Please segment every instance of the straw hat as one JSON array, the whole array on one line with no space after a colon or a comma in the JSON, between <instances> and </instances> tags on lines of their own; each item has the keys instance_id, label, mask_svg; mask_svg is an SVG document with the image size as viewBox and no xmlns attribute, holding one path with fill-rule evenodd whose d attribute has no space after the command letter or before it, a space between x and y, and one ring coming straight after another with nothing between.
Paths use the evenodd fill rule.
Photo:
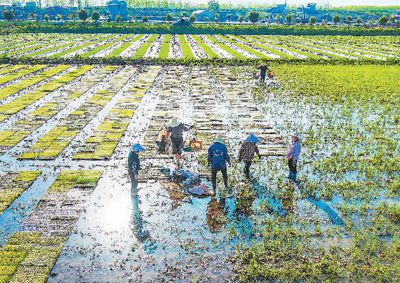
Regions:
<instances>
[{"instance_id":1,"label":"straw hat","mask_svg":"<svg viewBox=\"0 0 400 283\"><path fill-rule=\"evenodd\" d=\"M223 138L221 136L217 136L214 141L216 143L218 143L225 144Z\"/></svg>"},{"instance_id":2,"label":"straw hat","mask_svg":"<svg viewBox=\"0 0 400 283\"><path fill-rule=\"evenodd\" d=\"M255 135L254 134L250 134L245 141L245 142L252 143L258 143L260 139Z\"/></svg>"},{"instance_id":3,"label":"straw hat","mask_svg":"<svg viewBox=\"0 0 400 283\"><path fill-rule=\"evenodd\" d=\"M291 138L292 137L296 137L294 138L300 139L300 137L298 133L292 133L294 132L290 133Z\"/></svg>"},{"instance_id":4,"label":"straw hat","mask_svg":"<svg viewBox=\"0 0 400 283\"><path fill-rule=\"evenodd\" d=\"M179 126L180 123L176 117L175 117L171 119L170 123L170 127L175 127Z\"/></svg>"}]
</instances>

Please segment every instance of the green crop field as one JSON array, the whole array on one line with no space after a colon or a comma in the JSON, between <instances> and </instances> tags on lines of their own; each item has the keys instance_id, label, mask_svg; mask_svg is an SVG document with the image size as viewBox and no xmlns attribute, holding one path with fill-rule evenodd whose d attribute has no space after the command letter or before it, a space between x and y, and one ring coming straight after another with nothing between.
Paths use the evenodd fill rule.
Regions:
<instances>
[{"instance_id":1,"label":"green crop field","mask_svg":"<svg viewBox=\"0 0 400 283\"><path fill-rule=\"evenodd\" d=\"M0 282L351 282L400 282L400 64L399 36L305 36L206 34L155 34L137 32L90 34L25 33L0 35ZM182 169L198 174L199 180L194 189L206 190L202 196L170 172L180 175L171 149L161 154L156 147L157 133L175 117L191 127L184 135L185 141L194 137L202 142L202 148L196 151L184 151L180 165ZM228 190L224 189L222 179L218 174L216 195L212 195L207 154L216 137L222 137L233 162L228 168ZM260 157L253 161L250 180L244 176L244 165L239 159L239 150L243 141L249 134L257 134ZM298 168L298 183L288 180L287 150L292 132L298 133L302 147ZM141 170L138 176L138 191L132 189L128 169L128 155L134 142L142 144L147 150L140 154ZM267 64L271 72L264 83L257 78L262 64Z\"/></svg>"}]
</instances>

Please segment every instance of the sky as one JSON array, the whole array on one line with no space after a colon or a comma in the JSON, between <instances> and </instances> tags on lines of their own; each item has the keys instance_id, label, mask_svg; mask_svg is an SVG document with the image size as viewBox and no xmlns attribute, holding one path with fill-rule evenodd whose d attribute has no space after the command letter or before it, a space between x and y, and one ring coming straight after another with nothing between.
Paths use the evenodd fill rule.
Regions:
<instances>
[{"instance_id":1,"label":"sky","mask_svg":"<svg viewBox=\"0 0 400 283\"><path fill-rule=\"evenodd\" d=\"M306 4L311 2L319 4L324 5L328 3L332 6L339 6L360 5L365 6L369 5L378 6L400 6L400 0L345 0L347 1L341 0L287 0L288 5L301 5ZM284 3L284 0L248 0L250 1L242 0L218 0L218 2L223 3L246 4L250 3L255 4L272 3L270 4L279 3ZM209 0L197 0L193 1L186 1L184 2L199 3L207 3Z\"/></svg>"}]
</instances>

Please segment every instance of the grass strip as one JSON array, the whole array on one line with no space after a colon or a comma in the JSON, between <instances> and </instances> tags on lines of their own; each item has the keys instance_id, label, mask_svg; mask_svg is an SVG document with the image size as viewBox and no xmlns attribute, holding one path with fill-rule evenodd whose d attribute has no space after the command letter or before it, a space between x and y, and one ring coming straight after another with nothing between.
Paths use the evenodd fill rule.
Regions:
<instances>
[{"instance_id":1,"label":"grass strip","mask_svg":"<svg viewBox=\"0 0 400 283\"><path fill-rule=\"evenodd\" d=\"M210 59L221 58L212 48L202 41L200 37L197 35L191 35L191 36L194 40L200 46Z\"/></svg>"},{"instance_id":2,"label":"grass strip","mask_svg":"<svg viewBox=\"0 0 400 283\"><path fill-rule=\"evenodd\" d=\"M158 58L163 59L167 59L169 56L170 49L171 43L171 35L169 34L165 34L167 35L164 35L163 43L162 43L158 57Z\"/></svg>"},{"instance_id":3,"label":"grass strip","mask_svg":"<svg viewBox=\"0 0 400 283\"><path fill-rule=\"evenodd\" d=\"M33 103L46 95L51 92L72 81L88 71L94 67L85 65L77 68L59 77L54 79L39 87L32 92L27 93L16 99L6 104L0 106L0 123L6 119L10 116L20 111L29 105ZM58 73L71 67L67 65L59 65L53 68L53 72Z\"/></svg>"},{"instance_id":4,"label":"grass strip","mask_svg":"<svg viewBox=\"0 0 400 283\"><path fill-rule=\"evenodd\" d=\"M95 40L94 38L92 42L92 40L86 43L81 44L73 47L69 49L63 51L59 53L56 53L51 56L48 57L51 58L60 58L65 56L66 55L86 48L97 43L105 41L115 36L116 35L109 35L99 39Z\"/></svg>"},{"instance_id":5,"label":"grass strip","mask_svg":"<svg viewBox=\"0 0 400 283\"><path fill-rule=\"evenodd\" d=\"M185 36L186 35L179 35L179 41L182 49L183 55L184 58L188 58L191 59L195 58L194 54Z\"/></svg>"},{"instance_id":6,"label":"grass strip","mask_svg":"<svg viewBox=\"0 0 400 283\"><path fill-rule=\"evenodd\" d=\"M236 36L232 35L229 37L235 38L242 41L257 47L273 54L280 56L281 58L288 59L295 59L296 57L290 55L280 51L274 49L258 43L257 42L255 39L253 40L246 39L250 37L248 37Z\"/></svg>"},{"instance_id":7,"label":"grass strip","mask_svg":"<svg viewBox=\"0 0 400 283\"><path fill-rule=\"evenodd\" d=\"M0 70L0 75L4 75L9 73L17 71L23 68L27 68L29 66L25 65L17 64L19 65L11 65L13 66L8 65L4 65L4 67L1 67Z\"/></svg>"},{"instance_id":8,"label":"grass strip","mask_svg":"<svg viewBox=\"0 0 400 283\"><path fill-rule=\"evenodd\" d=\"M124 35L119 37L119 38L113 40L113 41L103 44L102 44L95 48L90 50L89 51L82 54L81 55L82 58L88 58L98 53L103 50L108 48L119 42L124 40L125 39L130 36L129 33L128 35Z\"/></svg>"},{"instance_id":9,"label":"grass strip","mask_svg":"<svg viewBox=\"0 0 400 283\"><path fill-rule=\"evenodd\" d=\"M158 36L157 34L154 34L149 37L149 39L140 47L139 47L132 57L132 59L139 59L144 57L147 52L147 51L153 43L154 43Z\"/></svg>"},{"instance_id":10,"label":"grass strip","mask_svg":"<svg viewBox=\"0 0 400 283\"><path fill-rule=\"evenodd\" d=\"M107 58L112 58L118 56L124 51L130 47L133 43L138 41L144 37L144 34L139 34L130 41L128 42L123 43L122 45L115 49L109 54L106 56L104 57Z\"/></svg>"},{"instance_id":11,"label":"grass strip","mask_svg":"<svg viewBox=\"0 0 400 283\"><path fill-rule=\"evenodd\" d=\"M15 72L10 73L5 76L0 78L0 84L3 84L22 77L29 74L36 72L46 67L46 65L35 65L31 66L28 66L30 67L20 70L18 70ZM1 94L0 96L1 98Z\"/></svg>"},{"instance_id":12,"label":"grass strip","mask_svg":"<svg viewBox=\"0 0 400 283\"><path fill-rule=\"evenodd\" d=\"M244 44L242 44L228 37L223 35L219 35L218 37L223 39L223 40L227 41L232 44L241 49L260 58L265 59L276 59L274 58L256 50Z\"/></svg>"},{"instance_id":13,"label":"grass strip","mask_svg":"<svg viewBox=\"0 0 400 283\"><path fill-rule=\"evenodd\" d=\"M16 174L14 173L8 173L6 180L6 185L1 189L0 200L0 213L3 213L14 201L16 199L27 189L28 189L41 173L40 171L22 171ZM10 178L13 180L9 183Z\"/></svg>"},{"instance_id":14,"label":"grass strip","mask_svg":"<svg viewBox=\"0 0 400 283\"><path fill-rule=\"evenodd\" d=\"M53 46L43 49L27 54L21 57L26 57L30 58L33 57L47 53L49 53L59 49L62 49L69 46L71 46L76 43L74 42L69 42L67 43L55 46Z\"/></svg>"},{"instance_id":15,"label":"grass strip","mask_svg":"<svg viewBox=\"0 0 400 283\"><path fill-rule=\"evenodd\" d=\"M236 58L244 59L247 58L247 57L243 55L219 41L217 39L210 35L205 35L206 38L215 44L219 47L227 52L231 55Z\"/></svg>"}]
</instances>

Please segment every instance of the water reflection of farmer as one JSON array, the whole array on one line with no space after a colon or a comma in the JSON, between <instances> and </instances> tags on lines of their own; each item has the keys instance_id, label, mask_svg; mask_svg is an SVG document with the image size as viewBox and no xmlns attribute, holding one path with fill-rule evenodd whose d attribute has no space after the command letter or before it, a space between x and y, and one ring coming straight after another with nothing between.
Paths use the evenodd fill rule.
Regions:
<instances>
[{"instance_id":1,"label":"water reflection of farmer","mask_svg":"<svg viewBox=\"0 0 400 283\"><path fill-rule=\"evenodd\" d=\"M291 144L288 150L287 155L288 164L289 170L289 174L288 179L294 182L297 182L297 162L298 162L301 150L300 139L298 134L292 133L291 135L290 133L291 140Z\"/></svg>"},{"instance_id":2,"label":"water reflection of farmer","mask_svg":"<svg viewBox=\"0 0 400 283\"><path fill-rule=\"evenodd\" d=\"M218 202L216 198L214 197L213 196L207 206L206 217L206 221L210 232L215 233L221 231L227 222L227 218L224 211L224 202Z\"/></svg>"},{"instance_id":3,"label":"water reflection of farmer","mask_svg":"<svg viewBox=\"0 0 400 283\"><path fill-rule=\"evenodd\" d=\"M132 203L133 215L132 213L133 219L133 232L136 237L138 241L143 242L149 239L149 232L143 228L143 217L142 213L139 208L139 202L140 202L137 195L136 195L132 197Z\"/></svg>"},{"instance_id":4,"label":"water reflection of farmer","mask_svg":"<svg viewBox=\"0 0 400 283\"><path fill-rule=\"evenodd\" d=\"M128 156L128 171L131 181L131 192L132 198L135 194L137 197L138 178L139 172L141 168L140 167L140 163L139 154L140 152L144 152L146 150L139 144L134 144L132 147L130 152Z\"/></svg>"}]
</instances>

